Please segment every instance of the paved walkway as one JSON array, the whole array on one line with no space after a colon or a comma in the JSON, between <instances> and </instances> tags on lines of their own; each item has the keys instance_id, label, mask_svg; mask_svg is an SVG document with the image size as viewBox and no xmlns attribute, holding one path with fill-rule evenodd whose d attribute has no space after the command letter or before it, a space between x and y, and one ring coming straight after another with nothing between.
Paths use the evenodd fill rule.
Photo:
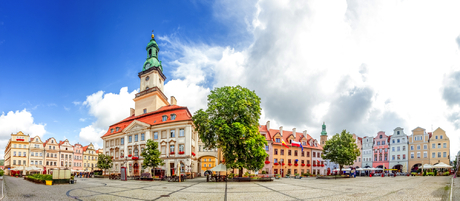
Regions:
<instances>
[{"instance_id":1,"label":"paved walkway","mask_svg":"<svg viewBox=\"0 0 460 201\"><path fill-rule=\"evenodd\" d=\"M455 201L460 201L460 177L456 177L458 178L455 178L453 182L454 184L453 183L452 196L452 200Z\"/></svg>"},{"instance_id":2,"label":"paved walkway","mask_svg":"<svg viewBox=\"0 0 460 201\"><path fill-rule=\"evenodd\" d=\"M124 181L104 179L79 179L76 185L61 185L45 186L26 181L21 178L5 177L7 196L5 200L131 200L226 200L272 200L391 200L446 200L448 192L444 187L450 183L450 177L401 177L392 178L368 177L350 179L328 180L319 180L314 178L294 179L282 179L271 182L242 182L216 183L206 182L204 178L189 180L180 183L160 181Z\"/></svg>"}]
</instances>

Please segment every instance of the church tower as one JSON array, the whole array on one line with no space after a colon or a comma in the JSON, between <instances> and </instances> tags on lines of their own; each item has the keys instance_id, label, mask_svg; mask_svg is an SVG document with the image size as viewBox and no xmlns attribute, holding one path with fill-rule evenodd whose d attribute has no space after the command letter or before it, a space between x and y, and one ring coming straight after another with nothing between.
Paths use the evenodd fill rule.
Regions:
<instances>
[{"instance_id":1,"label":"church tower","mask_svg":"<svg viewBox=\"0 0 460 201\"><path fill-rule=\"evenodd\" d=\"M326 131L326 127L325 122L323 122L321 136L320 135L321 143L320 141L321 146L324 146L327 140L328 136Z\"/></svg>"},{"instance_id":2,"label":"church tower","mask_svg":"<svg viewBox=\"0 0 460 201\"><path fill-rule=\"evenodd\" d=\"M158 59L159 48L154 38L154 35L152 31L151 39L146 48L147 54L146 60L143 65L142 71L137 74L140 79L140 92L136 94L134 99L135 103L134 115L137 116L146 113L154 111L158 109L163 106L169 105L167 97L163 94L164 88L164 83L166 79L165 75L162 72L162 67L161 63ZM171 102L176 102L173 96Z\"/></svg>"}]
</instances>

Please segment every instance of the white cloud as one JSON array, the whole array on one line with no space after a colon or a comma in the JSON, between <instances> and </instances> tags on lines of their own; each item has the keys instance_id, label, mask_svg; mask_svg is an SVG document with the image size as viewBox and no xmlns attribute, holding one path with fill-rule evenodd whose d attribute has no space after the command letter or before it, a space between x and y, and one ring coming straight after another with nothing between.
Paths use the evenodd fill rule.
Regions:
<instances>
[{"instance_id":1,"label":"white cloud","mask_svg":"<svg viewBox=\"0 0 460 201\"><path fill-rule=\"evenodd\" d=\"M0 154L3 158L4 151L4 147L5 148L8 141L11 137L11 133L16 133L20 131L31 136L31 137L38 136L41 138L46 132L45 128L46 124L35 123L31 113L25 109L21 111L11 111L7 113L2 112L2 114L0 117Z\"/></svg>"},{"instance_id":2,"label":"white cloud","mask_svg":"<svg viewBox=\"0 0 460 201\"><path fill-rule=\"evenodd\" d=\"M86 118L80 118L79 121L84 122L86 121Z\"/></svg>"},{"instance_id":3,"label":"white cloud","mask_svg":"<svg viewBox=\"0 0 460 201\"><path fill-rule=\"evenodd\" d=\"M294 126L299 130L308 129L312 137L319 137L322 121L326 119L329 134L337 133L344 128L361 136L372 136L382 129L390 134L395 127L404 127L407 133L419 125L431 132L431 126L444 128L451 140L452 156L459 151L460 141L455 133L459 131L449 119L452 115L442 96L443 78L460 68L460 58L458 39L460 32L460 13L455 9L460 6L458 1L445 1L434 4L428 1L328 1L281 1L271 0L255 2L249 1L223 1L213 5L215 16L236 31L228 35L233 40L235 32L242 36L251 35L252 42L234 40L232 47L223 47L196 42L192 44L171 37L159 38L167 42L169 52L164 53L171 61L167 67L175 68L172 81L166 84L166 93L185 94L187 98L209 93L208 88L239 84L254 90L262 99L263 115L260 122L268 120L289 129ZM196 97L181 104L193 109L206 107L206 98ZM232 15L220 15L235 5L243 9Z\"/></svg>"},{"instance_id":4,"label":"white cloud","mask_svg":"<svg viewBox=\"0 0 460 201\"><path fill-rule=\"evenodd\" d=\"M72 103L75 105L80 105L82 103L79 101L73 101Z\"/></svg>"},{"instance_id":5,"label":"white cloud","mask_svg":"<svg viewBox=\"0 0 460 201\"><path fill-rule=\"evenodd\" d=\"M109 126L126 118L129 116L129 108L134 108L134 103L133 99L135 95L138 91L136 90L129 92L127 86L120 89L120 94L108 93L104 93L103 91L99 91L91 95L87 96L86 100L81 104L89 108L88 113L96 119L92 124L85 127L80 130L79 136L82 141L86 143L92 142L93 144L98 143L102 143L102 139L100 137L107 131Z\"/></svg>"},{"instance_id":6,"label":"white cloud","mask_svg":"<svg viewBox=\"0 0 460 201\"><path fill-rule=\"evenodd\" d=\"M68 111L71 109L64 106L64 108L67 112Z\"/></svg>"}]
</instances>

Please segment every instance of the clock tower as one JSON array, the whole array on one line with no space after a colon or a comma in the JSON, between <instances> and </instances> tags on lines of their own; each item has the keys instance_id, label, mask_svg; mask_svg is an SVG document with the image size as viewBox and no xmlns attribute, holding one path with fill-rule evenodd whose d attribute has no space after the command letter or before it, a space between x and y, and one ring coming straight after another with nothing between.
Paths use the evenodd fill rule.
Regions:
<instances>
[{"instance_id":1,"label":"clock tower","mask_svg":"<svg viewBox=\"0 0 460 201\"><path fill-rule=\"evenodd\" d=\"M325 122L323 122L321 136L320 135L321 140L320 144L323 146L324 146L327 140L328 136L326 131L326 127Z\"/></svg>"},{"instance_id":2,"label":"clock tower","mask_svg":"<svg viewBox=\"0 0 460 201\"><path fill-rule=\"evenodd\" d=\"M143 65L142 71L137 74L140 79L140 92L136 94L134 99L135 103L134 115L136 116L157 110L163 106L169 105L167 97L163 94L164 88L164 83L166 79L165 75L162 72L162 67L161 63L158 59L159 48L156 42L152 33L150 42L148 43L146 48L147 54L146 60Z\"/></svg>"}]
</instances>

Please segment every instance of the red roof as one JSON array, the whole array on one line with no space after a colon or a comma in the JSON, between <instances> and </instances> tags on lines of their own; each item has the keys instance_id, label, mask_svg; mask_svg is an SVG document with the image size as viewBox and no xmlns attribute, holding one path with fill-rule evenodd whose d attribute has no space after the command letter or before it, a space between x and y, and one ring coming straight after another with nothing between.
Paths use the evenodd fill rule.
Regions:
<instances>
[{"instance_id":1,"label":"red roof","mask_svg":"<svg viewBox=\"0 0 460 201\"><path fill-rule=\"evenodd\" d=\"M307 145L303 147L305 148L320 149L322 150L323 149L319 142L318 141L317 147L311 146L309 143L310 139L312 139L312 138L308 133L305 137L303 133L304 132L296 132L295 139L295 141L300 142L304 136L307 141ZM271 129L268 131L265 125L260 125L259 128L259 132L265 132L268 134L264 137L266 137L266 140L272 140L275 135L281 132L280 131L280 130L275 129ZM282 139L285 141L287 145L290 145L289 140L287 140L293 133L292 131L284 130L283 129L283 134ZM278 143L274 142L274 144L278 144L281 145L281 143Z\"/></svg>"},{"instance_id":2,"label":"red roof","mask_svg":"<svg viewBox=\"0 0 460 201\"><path fill-rule=\"evenodd\" d=\"M83 148L83 152L87 150L88 146L84 146Z\"/></svg>"},{"instance_id":3,"label":"red roof","mask_svg":"<svg viewBox=\"0 0 460 201\"><path fill-rule=\"evenodd\" d=\"M185 107L174 105L170 105L168 106L164 106L155 111L140 115L136 116L131 116L117 123L110 126L106 134L101 137L105 137L117 133L121 132L135 120L152 125L156 125L173 122L184 121L192 120L192 116L187 107ZM168 120L163 122L162 118L163 114L168 116ZM175 114L176 116L175 120L170 120L170 114ZM116 131L116 129L118 126L120 130ZM112 128L114 132L110 132Z\"/></svg>"}]
</instances>

